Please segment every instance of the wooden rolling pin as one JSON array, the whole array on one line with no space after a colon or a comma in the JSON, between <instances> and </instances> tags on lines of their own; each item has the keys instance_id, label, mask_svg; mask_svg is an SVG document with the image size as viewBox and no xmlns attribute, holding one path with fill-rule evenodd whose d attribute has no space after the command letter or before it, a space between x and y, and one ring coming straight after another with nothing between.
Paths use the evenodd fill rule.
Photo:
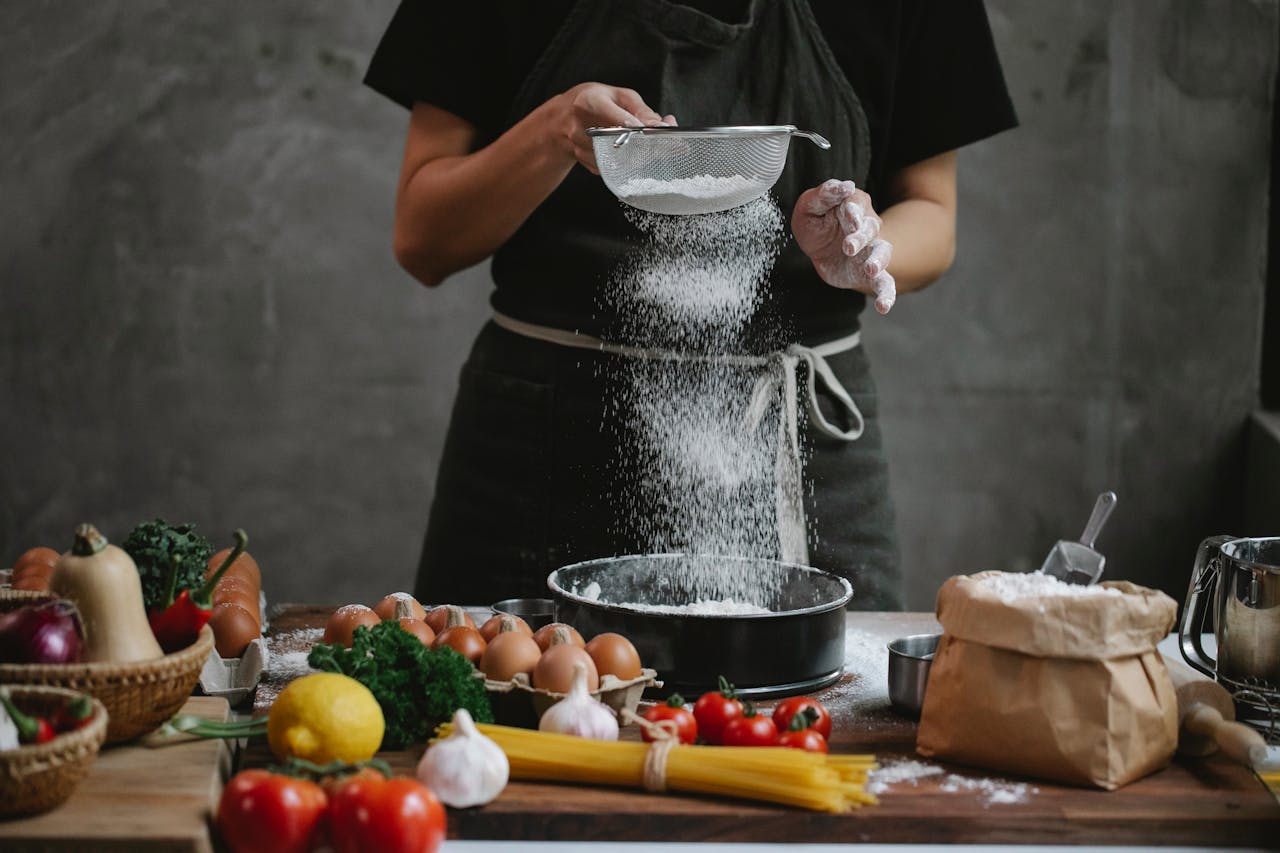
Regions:
<instances>
[{"instance_id":1,"label":"wooden rolling pin","mask_svg":"<svg viewBox=\"0 0 1280 853\"><path fill-rule=\"evenodd\" d=\"M1178 706L1179 730L1178 754L1192 756L1206 756L1220 749L1228 757L1245 765L1261 769L1271 764L1273 758L1261 734L1246 724L1235 722L1234 702L1224 687L1178 660L1166 655L1165 659L1175 690Z\"/></svg>"}]
</instances>

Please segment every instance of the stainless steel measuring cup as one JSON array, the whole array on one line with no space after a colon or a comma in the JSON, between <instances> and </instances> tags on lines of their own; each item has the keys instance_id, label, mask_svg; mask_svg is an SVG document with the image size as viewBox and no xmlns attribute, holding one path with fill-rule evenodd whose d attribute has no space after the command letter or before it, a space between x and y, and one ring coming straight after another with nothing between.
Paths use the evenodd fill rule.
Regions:
<instances>
[{"instance_id":1,"label":"stainless steel measuring cup","mask_svg":"<svg viewBox=\"0 0 1280 853\"><path fill-rule=\"evenodd\" d=\"M1061 540L1056 543L1047 556L1040 570L1044 574L1051 575L1065 582L1083 585L1095 583L1102 574L1106 558L1092 547L1097 537L1115 506L1118 498L1114 492L1108 491L1099 495L1079 542Z\"/></svg>"}]
</instances>

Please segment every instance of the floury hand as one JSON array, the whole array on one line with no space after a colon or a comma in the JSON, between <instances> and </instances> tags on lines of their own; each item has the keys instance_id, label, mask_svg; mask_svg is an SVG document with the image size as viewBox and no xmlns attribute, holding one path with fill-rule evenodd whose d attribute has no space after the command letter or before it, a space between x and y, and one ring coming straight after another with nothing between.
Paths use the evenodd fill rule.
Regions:
<instances>
[{"instance_id":1,"label":"floury hand","mask_svg":"<svg viewBox=\"0 0 1280 853\"><path fill-rule=\"evenodd\" d=\"M877 312L886 315L896 300L896 283L888 268L892 253L892 245L879 237L881 220L874 210L870 196L851 182L832 179L803 193L795 205L791 226L798 245L811 260L820 277L831 286L855 290L874 297Z\"/></svg>"}]
</instances>

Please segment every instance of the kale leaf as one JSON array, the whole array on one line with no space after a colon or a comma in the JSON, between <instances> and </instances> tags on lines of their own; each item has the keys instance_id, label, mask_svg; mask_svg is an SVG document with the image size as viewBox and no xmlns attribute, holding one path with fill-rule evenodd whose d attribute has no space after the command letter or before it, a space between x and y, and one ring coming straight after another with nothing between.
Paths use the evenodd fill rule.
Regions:
<instances>
[{"instance_id":1,"label":"kale leaf","mask_svg":"<svg viewBox=\"0 0 1280 853\"><path fill-rule=\"evenodd\" d=\"M482 682L474 674L474 667L464 656L449 648L430 650L415 636L401 628L397 620L387 620L371 627L361 626L355 629L351 649L336 645L316 644L309 653L308 663L314 669L348 675L368 687L381 706L385 721L383 748L396 749L428 740L439 723L450 720L457 708L466 708L476 722L493 722L492 710Z\"/></svg>"},{"instance_id":2,"label":"kale leaf","mask_svg":"<svg viewBox=\"0 0 1280 853\"><path fill-rule=\"evenodd\" d=\"M208 539L196 531L193 523L170 525L162 519L140 522L130 533L121 546L135 562L141 579L144 601L148 611L162 607L168 590L167 581L171 563L171 555L176 554L181 557L175 589L175 595L185 589L194 589L202 584L208 562L215 550Z\"/></svg>"}]
</instances>

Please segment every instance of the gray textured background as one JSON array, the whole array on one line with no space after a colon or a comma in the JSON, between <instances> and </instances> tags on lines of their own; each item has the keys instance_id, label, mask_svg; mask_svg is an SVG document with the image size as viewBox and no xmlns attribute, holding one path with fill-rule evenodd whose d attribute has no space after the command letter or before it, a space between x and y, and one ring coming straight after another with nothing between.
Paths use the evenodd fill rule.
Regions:
<instances>
[{"instance_id":1,"label":"gray textured background","mask_svg":"<svg viewBox=\"0 0 1280 853\"><path fill-rule=\"evenodd\" d=\"M0 364L5 380L0 438L6 449L0 483L0 563L34 544L66 545L75 522L92 519L117 540L146 516L195 521L221 543L237 524L249 530L273 600L369 600L410 585L458 367L486 314L487 272L481 267L427 292L398 269L390 252L393 193L407 116L358 82L395 2L308 3L6 2L0 4L6 50L0 54L0 283ZM889 318L869 318L867 340L879 375L912 607L930 609L940 580L955 572L1032 567L1056 537L1078 533L1097 490L1116 488L1122 503L1102 541L1113 575L1163 587L1181 598L1199 537L1246 528L1237 493L1244 478L1244 424L1257 399L1277 17L1276 0L1081 1L989 0L992 22L1023 128L966 150L961 159L960 245L955 269L930 291L902 300Z\"/></svg>"}]
</instances>

